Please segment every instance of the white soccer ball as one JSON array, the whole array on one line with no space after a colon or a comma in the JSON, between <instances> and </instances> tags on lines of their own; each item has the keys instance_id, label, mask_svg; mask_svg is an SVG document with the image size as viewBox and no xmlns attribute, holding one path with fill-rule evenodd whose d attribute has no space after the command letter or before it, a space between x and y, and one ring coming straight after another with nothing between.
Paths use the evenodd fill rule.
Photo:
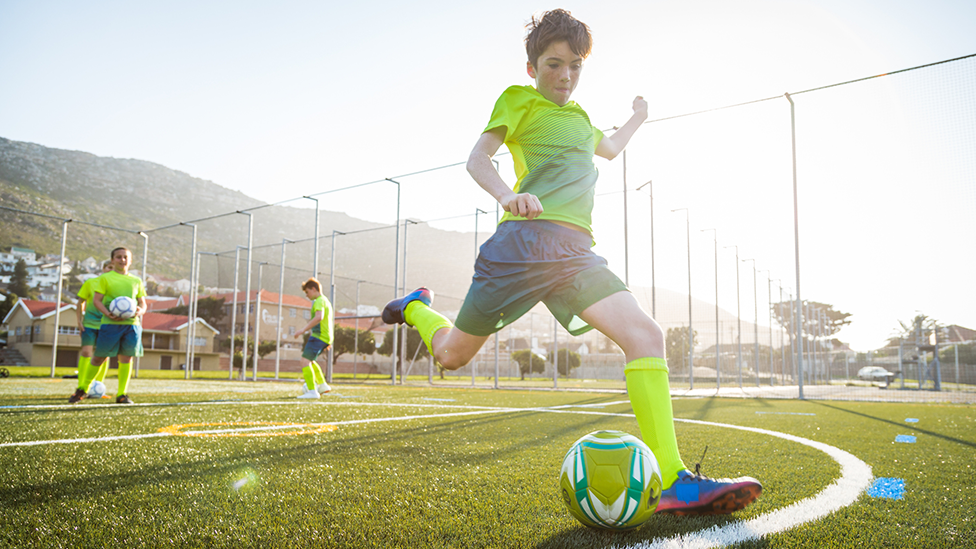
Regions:
<instances>
[{"instance_id":1,"label":"white soccer ball","mask_svg":"<svg viewBox=\"0 0 976 549\"><path fill-rule=\"evenodd\" d=\"M94 380L90 386L88 394L88 398L102 398L106 393L106 387L103 382Z\"/></svg>"},{"instance_id":2,"label":"white soccer ball","mask_svg":"<svg viewBox=\"0 0 976 549\"><path fill-rule=\"evenodd\" d=\"M115 316L124 319L132 318L136 314L137 303L133 298L126 296L119 296L112 300L108 308L110 313Z\"/></svg>"},{"instance_id":3,"label":"white soccer ball","mask_svg":"<svg viewBox=\"0 0 976 549\"><path fill-rule=\"evenodd\" d=\"M584 436L575 443L566 454L560 473L560 485L563 498L571 514L584 525L595 528L609 530L629 530L640 526L653 515L662 494L662 478L659 466L653 452L640 439L620 431L597 431Z\"/></svg>"}]
</instances>

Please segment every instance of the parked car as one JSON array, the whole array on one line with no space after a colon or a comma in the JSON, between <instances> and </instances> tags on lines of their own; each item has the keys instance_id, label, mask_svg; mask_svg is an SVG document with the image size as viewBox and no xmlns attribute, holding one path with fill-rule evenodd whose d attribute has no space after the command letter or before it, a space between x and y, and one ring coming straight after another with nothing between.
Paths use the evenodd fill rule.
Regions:
<instances>
[{"instance_id":1,"label":"parked car","mask_svg":"<svg viewBox=\"0 0 976 549\"><path fill-rule=\"evenodd\" d=\"M889 383L894 380L897 374L889 371L885 368L880 366L868 366L860 369L857 374L858 378L862 380L884 382Z\"/></svg>"}]
</instances>

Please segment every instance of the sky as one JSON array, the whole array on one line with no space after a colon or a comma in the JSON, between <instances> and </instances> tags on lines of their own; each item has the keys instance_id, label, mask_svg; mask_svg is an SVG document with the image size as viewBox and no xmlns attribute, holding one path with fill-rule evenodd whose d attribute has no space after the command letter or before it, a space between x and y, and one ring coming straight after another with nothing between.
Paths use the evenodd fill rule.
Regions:
<instances>
[{"instance_id":1,"label":"sky","mask_svg":"<svg viewBox=\"0 0 976 549\"><path fill-rule=\"evenodd\" d=\"M753 304L763 325L768 295L796 290L789 102L782 95L976 53L976 2L939 0L711 1L583 1L549 5L521 1L473 2L38 2L0 0L0 137L110 157L149 160L271 203L403 175L401 216L434 221L438 228L473 232L473 210L494 211L495 203L458 167L426 171L463 162L488 119L494 100L507 85L532 83L525 73L524 25L534 12L561 6L588 24L594 33L594 48L573 98L586 109L595 126L608 130L628 120L634 95L648 99L650 121L765 98L777 99L707 114L645 124L630 144L627 160L596 161L602 175L594 214L596 249L619 275L638 287L651 285L649 195L635 188L653 180L655 285L685 292L690 278L695 296L713 301L717 282L720 307L751 319ZM839 337L861 351L880 346L902 321L922 312L945 323L976 328L972 210L976 209L976 73L970 60L796 97L801 296L855 315ZM325 195L320 207L379 222L396 219L393 185L376 184ZM498 164L505 180L514 183L510 158L500 155ZM626 237L622 216L625 185L628 189ZM754 293L751 262L760 270Z\"/></svg>"}]
</instances>

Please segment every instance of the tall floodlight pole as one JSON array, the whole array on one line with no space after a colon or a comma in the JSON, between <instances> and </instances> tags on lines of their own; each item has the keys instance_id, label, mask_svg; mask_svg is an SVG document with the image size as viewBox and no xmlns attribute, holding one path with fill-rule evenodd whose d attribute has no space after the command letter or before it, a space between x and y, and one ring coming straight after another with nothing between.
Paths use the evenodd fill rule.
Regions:
<instances>
[{"instance_id":1,"label":"tall floodlight pole","mask_svg":"<svg viewBox=\"0 0 976 549\"><path fill-rule=\"evenodd\" d=\"M474 257L476 262L479 254L478 222L479 213L483 214L487 214L488 212L477 207L474 216Z\"/></svg>"},{"instance_id":2,"label":"tall floodlight pole","mask_svg":"<svg viewBox=\"0 0 976 549\"><path fill-rule=\"evenodd\" d=\"M650 249L651 265L651 278L652 300L652 318L656 318L656 291L655 268L654 239L654 212L653 189L652 181L650 180L636 189L638 191L645 186L649 187L650 207L650 239L651 245Z\"/></svg>"},{"instance_id":3,"label":"tall floodlight pole","mask_svg":"<svg viewBox=\"0 0 976 549\"><path fill-rule=\"evenodd\" d=\"M242 357L241 380L246 380L246 368L248 355L248 351L246 343L250 325L250 310L249 293L251 285L251 265L253 257L253 213L238 210L237 212L248 216L248 231L247 260L245 282L245 300L244 339L244 343L242 346Z\"/></svg>"},{"instance_id":4,"label":"tall floodlight pole","mask_svg":"<svg viewBox=\"0 0 976 549\"><path fill-rule=\"evenodd\" d=\"M193 324L188 324L188 339L195 347L196 337L196 326L198 317L198 306L199 296L197 292L197 300L192 300L187 310L191 313L188 317L192 316L194 320ZM212 252L198 251L196 254L196 266L192 278L192 285L194 289L199 288L200 284L200 274L203 255L209 255L214 256L219 264L219 254ZM190 358L195 358L195 348L193 354Z\"/></svg>"},{"instance_id":5,"label":"tall floodlight pole","mask_svg":"<svg viewBox=\"0 0 976 549\"><path fill-rule=\"evenodd\" d=\"M394 282L393 286L394 296L394 300L397 296L398 292L399 270L399 240L401 188L401 184L393 179L387 178L385 179L397 185L397 197L396 218L395 227L396 227L394 267ZM396 375L398 340L398 330L394 329L391 350L392 359L391 376L391 385L396 385Z\"/></svg>"},{"instance_id":6,"label":"tall floodlight pole","mask_svg":"<svg viewBox=\"0 0 976 549\"><path fill-rule=\"evenodd\" d=\"M796 280L796 299L798 303L802 303L800 289L800 262L799 239L797 171L796 150L795 111L795 105L789 93L785 93L785 97L790 102L791 126L792 164L793 191L794 221L795 276ZM799 374L799 399L804 399L803 386L803 368L802 317L801 307L797 307L795 322L797 333L797 367Z\"/></svg>"},{"instance_id":7,"label":"tall floodlight pole","mask_svg":"<svg viewBox=\"0 0 976 549\"><path fill-rule=\"evenodd\" d=\"M281 253L279 269L279 284L277 317L276 338L275 377L276 381L279 377L280 367L281 343L282 333L283 328L282 325L284 286L284 271L286 255L286 244L294 241L282 238Z\"/></svg>"},{"instance_id":8,"label":"tall floodlight pole","mask_svg":"<svg viewBox=\"0 0 976 549\"><path fill-rule=\"evenodd\" d=\"M724 246L724 248L735 248L736 256L736 263L737 313L737 343L736 360L738 375L738 381L740 389L742 388L742 363L741 359L742 355L741 324L741 305L739 257L739 252L737 244L730 246Z\"/></svg>"},{"instance_id":9,"label":"tall floodlight pole","mask_svg":"<svg viewBox=\"0 0 976 549\"><path fill-rule=\"evenodd\" d=\"M232 301L231 321L230 342L230 352L229 379L233 379L233 375L235 351L236 323L237 307L238 309L239 273L240 251L244 246L237 245L235 251L235 256L234 279Z\"/></svg>"},{"instance_id":10,"label":"tall floodlight pole","mask_svg":"<svg viewBox=\"0 0 976 549\"><path fill-rule=\"evenodd\" d=\"M334 320L334 312L336 308L335 301L335 290L336 286L335 281L336 240L336 235L344 235L345 233L335 230L332 231L332 244L330 270L330 295L329 297L331 305L330 314L332 314ZM327 364L326 379L327 383L332 383L333 371L333 345L329 344L327 352Z\"/></svg>"},{"instance_id":11,"label":"tall floodlight pole","mask_svg":"<svg viewBox=\"0 0 976 549\"><path fill-rule=\"evenodd\" d=\"M713 231L714 252L715 256L714 262L715 268L715 309L716 343L716 374L717 390L721 388L720 349L719 307L718 300L718 286L717 239L717 230L713 228L708 229L702 229L701 232Z\"/></svg>"},{"instance_id":12,"label":"tall floodlight pole","mask_svg":"<svg viewBox=\"0 0 976 549\"><path fill-rule=\"evenodd\" d=\"M143 250L142 273L142 278L143 287L145 290L147 279L148 251L148 234L140 230L137 234L142 237L144 241ZM138 378L140 366L141 357L134 357L135 362L134 367L134 374L136 378ZM218 287L219 285L219 278L218 280ZM218 274L219 272L219 266L218 268Z\"/></svg>"},{"instance_id":13,"label":"tall floodlight pole","mask_svg":"<svg viewBox=\"0 0 976 549\"><path fill-rule=\"evenodd\" d=\"M319 203L318 199L308 196L304 196L303 198L315 201L314 232L313 247L313 261L312 276L316 278L318 277L319 237Z\"/></svg>"},{"instance_id":14,"label":"tall floodlight pole","mask_svg":"<svg viewBox=\"0 0 976 549\"><path fill-rule=\"evenodd\" d=\"M754 360L753 360L756 373L756 386L760 386L759 371L759 357L758 328L758 307L757 284L757 273L756 264L754 259L743 259L742 262L750 261L753 263L754 279Z\"/></svg>"},{"instance_id":15,"label":"tall floodlight pole","mask_svg":"<svg viewBox=\"0 0 976 549\"><path fill-rule=\"evenodd\" d=\"M56 367L58 348L58 341L60 325L60 314L62 306L61 302L63 285L63 271L66 249L67 224L72 221L66 218L62 223L61 249L59 260L58 272L57 293L55 308L55 321L53 339L51 368L50 373L53 379L56 375Z\"/></svg>"},{"instance_id":16,"label":"tall floodlight pole","mask_svg":"<svg viewBox=\"0 0 976 549\"><path fill-rule=\"evenodd\" d=\"M690 215L687 208L680 208L676 209L672 209L671 212L684 211L686 214L686 236L687 248L688 270L688 317L689 321L688 330L688 342L689 348L688 355L689 379L690 389L694 389L693 359L694 355L694 332L692 322L692 287L691 264L690 239Z\"/></svg>"},{"instance_id":17,"label":"tall floodlight pole","mask_svg":"<svg viewBox=\"0 0 976 549\"><path fill-rule=\"evenodd\" d=\"M474 253L475 260L476 262L479 254L478 225L478 217L479 213L487 214L489 212L479 209L481 208L476 208L474 218L475 222L474 235ZM477 361L477 357L471 363L471 383L474 387L476 383Z\"/></svg>"},{"instance_id":18,"label":"tall floodlight pole","mask_svg":"<svg viewBox=\"0 0 976 549\"><path fill-rule=\"evenodd\" d=\"M767 300L768 313L769 317L768 319L769 333L769 362L770 382L770 386L773 386L774 382L773 361L773 344L772 321L771 284L772 282L770 270L763 270L759 271L767 274L768 285Z\"/></svg>"},{"instance_id":19,"label":"tall floodlight pole","mask_svg":"<svg viewBox=\"0 0 976 549\"><path fill-rule=\"evenodd\" d=\"M261 324L261 294L263 287L263 267L268 262L260 262L258 265L258 285L256 295L255 324L255 336L253 344L252 363L252 381L257 381L257 377L259 353L260 326ZM279 303L281 301L279 295Z\"/></svg>"},{"instance_id":20,"label":"tall floodlight pole","mask_svg":"<svg viewBox=\"0 0 976 549\"><path fill-rule=\"evenodd\" d=\"M354 366L353 379L355 379L357 374L358 358L359 351L358 342L359 325L360 307L360 284L364 281L360 280L357 280L356 289L356 314L354 338Z\"/></svg>"},{"instance_id":21,"label":"tall floodlight pole","mask_svg":"<svg viewBox=\"0 0 976 549\"><path fill-rule=\"evenodd\" d=\"M402 290L401 295L406 295L407 279L408 228L408 225L412 223L416 224L417 222L409 219L404 219L403 248L402 271ZM405 361L408 352L407 346L408 334L408 327L405 322L402 328L401 355ZM401 363L400 380L401 385L405 384L406 372L405 365Z\"/></svg>"},{"instance_id":22,"label":"tall floodlight pole","mask_svg":"<svg viewBox=\"0 0 976 549\"><path fill-rule=\"evenodd\" d=\"M190 287L188 310L188 320L186 340L185 360L184 375L185 379L190 379L192 370L193 360L193 328L195 320L193 307L195 291L195 272L197 256L196 250L197 232L197 226L193 224L180 222L180 225L191 227L192 231L191 248Z\"/></svg>"},{"instance_id":23,"label":"tall floodlight pole","mask_svg":"<svg viewBox=\"0 0 976 549\"><path fill-rule=\"evenodd\" d=\"M625 148L623 152L623 176L622 180L623 184L623 212L624 234L625 275L625 284L629 289L629 255L628 232L627 192L627 152Z\"/></svg>"}]
</instances>

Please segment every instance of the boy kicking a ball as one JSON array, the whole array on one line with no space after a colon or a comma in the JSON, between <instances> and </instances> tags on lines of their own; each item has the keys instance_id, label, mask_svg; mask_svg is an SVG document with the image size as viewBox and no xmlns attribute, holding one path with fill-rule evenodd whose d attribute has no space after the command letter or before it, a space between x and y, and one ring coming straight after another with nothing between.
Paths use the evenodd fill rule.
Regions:
<instances>
[{"instance_id":1,"label":"boy kicking a ball","mask_svg":"<svg viewBox=\"0 0 976 549\"><path fill-rule=\"evenodd\" d=\"M675 434L662 329L644 312L626 286L610 271L605 260L592 252L591 218L597 174L592 155L612 159L620 153L647 117L647 104L641 96L634 99L632 117L610 137L592 126L585 111L570 98L578 83L592 43L588 26L558 8L531 20L525 40L528 57L527 72L536 86L511 86L496 101L489 123L468 157L467 168L473 179L499 202L506 212L492 237L481 248L470 288L454 325L431 307L433 294L424 287L388 304L382 314L387 324L406 323L417 328L435 359L447 369L459 369L472 359L490 335L519 318L541 301L570 333L577 336L595 327L623 349L627 362L625 371L628 393L644 442L652 449L660 465L665 488L656 511L681 515L727 514L743 508L760 496L762 485L753 478L713 479L688 470L680 458ZM505 143L512 154L518 180L513 190L498 176L490 159Z\"/></svg>"},{"instance_id":2,"label":"boy kicking a ball","mask_svg":"<svg viewBox=\"0 0 976 549\"><path fill-rule=\"evenodd\" d=\"M309 399L319 398L321 393L327 393L331 391L331 387L327 384L320 367L316 361L317 357L331 345L334 331L334 316L330 301L321 292L321 283L313 277L308 279L302 284L302 288L308 299L312 301L312 318L305 328L295 335L296 339L301 339L306 332L310 334L303 350L302 356L306 363L302 370L305 381L306 392L296 398Z\"/></svg>"}]
</instances>

